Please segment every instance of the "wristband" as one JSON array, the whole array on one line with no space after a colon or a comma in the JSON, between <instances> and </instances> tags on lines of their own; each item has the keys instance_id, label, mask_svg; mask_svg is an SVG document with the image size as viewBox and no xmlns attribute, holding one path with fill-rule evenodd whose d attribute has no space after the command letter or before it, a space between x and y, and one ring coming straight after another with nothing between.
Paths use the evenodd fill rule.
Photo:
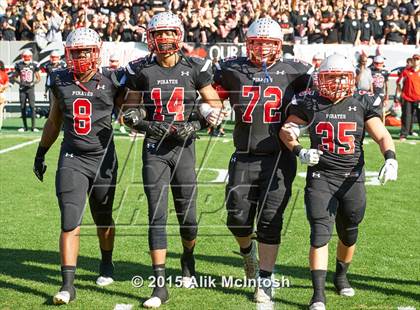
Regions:
<instances>
[{"instance_id":1,"label":"wristband","mask_svg":"<svg viewBox=\"0 0 420 310\"><path fill-rule=\"evenodd\" d=\"M396 159L396 155L394 151L390 150L388 150L384 152L384 156L385 160L390 159Z\"/></svg>"},{"instance_id":2,"label":"wristband","mask_svg":"<svg viewBox=\"0 0 420 310\"><path fill-rule=\"evenodd\" d=\"M295 146L294 146L292 150L293 154L294 153L298 158L299 156L300 151L304 148L299 144Z\"/></svg>"}]
</instances>

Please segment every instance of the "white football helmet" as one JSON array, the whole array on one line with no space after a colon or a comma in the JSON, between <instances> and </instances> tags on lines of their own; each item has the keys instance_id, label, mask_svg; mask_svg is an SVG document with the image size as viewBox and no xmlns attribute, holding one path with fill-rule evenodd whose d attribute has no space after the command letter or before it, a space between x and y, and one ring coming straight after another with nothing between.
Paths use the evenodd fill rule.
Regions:
<instances>
[{"instance_id":1,"label":"white football helmet","mask_svg":"<svg viewBox=\"0 0 420 310\"><path fill-rule=\"evenodd\" d=\"M30 49L26 49L22 52L21 57L23 61L23 62L28 63L32 61L33 54Z\"/></svg>"},{"instance_id":2,"label":"white football helmet","mask_svg":"<svg viewBox=\"0 0 420 310\"><path fill-rule=\"evenodd\" d=\"M318 87L320 94L334 102L343 98L353 95L355 83L355 70L351 61L345 56L337 54L334 54L327 57L321 64L319 68L318 79Z\"/></svg>"},{"instance_id":3,"label":"white football helmet","mask_svg":"<svg viewBox=\"0 0 420 310\"><path fill-rule=\"evenodd\" d=\"M153 16L149 22L147 26L147 38L148 48L150 52L154 52L162 54L170 54L175 53L181 49L184 36L184 29L181 21L178 16L170 12L163 12ZM154 32L163 30L170 30L175 32L175 37L169 38L162 38L164 37L155 38Z\"/></svg>"},{"instance_id":4,"label":"white football helmet","mask_svg":"<svg viewBox=\"0 0 420 310\"><path fill-rule=\"evenodd\" d=\"M97 32L91 29L87 28L79 28L72 31L68 36L65 43L65 56L67 64L67 67L75 73L84 73L88 71L97 69L100 63L100 51L102 44L101 38ZM87 52L89 55L80 55L81 51Z\"/></svg>"},{"instance_id":5,"label":"white football helmet","mask_svg":"<svg viewBox=\"0 0 420 310\"><path fill-rule=\"evenodd\" d=\"M60 60L61 56L59 52L56 50L55 50L51 52L49 58L51 63L54 64L58 64Z\"/></svg>"},{"instance_id":6,"label":"white football helmet","mask_svg":"<svg viewBox=\"0 0 420 310\"><path fill-rule=\"evenodd\" d=\"M251 62L260 67L264 62L269 65L277 61L281 56L283 36L281 28L277 22L270 18L260 18L251 24L246 34L246 41L247 55Z\"/></svg>"}]
</instances>

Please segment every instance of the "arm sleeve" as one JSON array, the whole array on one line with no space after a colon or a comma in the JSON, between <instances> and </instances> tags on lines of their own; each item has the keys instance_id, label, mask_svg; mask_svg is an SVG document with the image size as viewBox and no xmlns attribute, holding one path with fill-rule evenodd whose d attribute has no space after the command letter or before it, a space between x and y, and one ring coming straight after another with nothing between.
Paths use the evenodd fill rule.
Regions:
<instances>
[{"instance_id":1,"label":"arm sleeve","mask_svg":"<svg viewBox=\"0 0 420 310\"><path fill-rule=\"evenodd\" d=\"M302 97L294 97L291 102L286 117L291 116L289 115L294 115L298 117L302 120L308 123L310 122L313 117L313 111L310 107L309 102L305 101Z\"/></svg>"},{"instance_id":2,"label":"arm sleeve","mask_svg":"<svg viewBox=\"0 0 420 310\"><path fill-rule=\"evenodd\" d=\"M138 70L134 63L130 62L125 68L125 75L126 77L125 86L132 90L136 91L140 91L141 89L141 85L140 80L138 77L137 70Z\"/></svg>"},{"instance_id":3,"label":"arm sleeve","mask_svg":"<svg viewBox=\"0 0 420 310\"><path fill-rule=\"evenodd\" d=\"M198 66L198 70L197 77L195 83L196 89L199 90L206 86L210 84L212 84L213 80L212 63L210 59L206 59L203 65L202 66Z\"/></svg>"}]
</instances>

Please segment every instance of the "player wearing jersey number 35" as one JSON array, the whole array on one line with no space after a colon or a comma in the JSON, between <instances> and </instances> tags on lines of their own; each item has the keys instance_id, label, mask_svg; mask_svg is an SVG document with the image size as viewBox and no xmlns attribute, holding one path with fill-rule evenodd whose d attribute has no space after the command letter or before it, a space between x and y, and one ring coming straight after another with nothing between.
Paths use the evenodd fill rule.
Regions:
<instances>
[{"instance_id":1,"label":"player wearing jersey number 35","mask_svg":"<svg viewBox=\"0 0 420 310\"><path fill-rule=\"evenodd\" d=\"M259 278L255 290L255 302L264 304L265 309L273 307L272 275L281 239L281 232L284 212L291 195L292 183L296 173L296 160L293 155L280 141L278 133L284 120L283 116L285 108L295 94L307 88L310 82L310 66L295 60L288 60L281 58L281 51L283 36L280 26L270 18L261 18L251 24L246 35L247 56L223 61L217 66L214 79L221 98L229 100L235 115L235 125L233 136L235 151L232 155L229 166L229 179L226 190L227 225L234 236L240 248L240 253L243 258L245 274L248 278ZM257 245L251 238L255 220L259 254L259 264L257 260Z\"/></svg>"},{"instance_id":2,"label":"player wearing jersey number 35","mask_svg":"<svg viewBox=\"0 0 420 310\"><path fill-rule=\"evenodd\" d=\"M130 62L126 68L127 86L134 91L140 91L143 95L143 104L139 107L125 111L123 122L134 129L147 132L143 146L143 163L142 172L144 188L148 202L149 232L149 245L154 274L157 285L153 290L152 295L143 305L149 308L156 308L168 301L169 295L165 283L165 267L167 243L166 226L168 211L168 198L169 186L171 187L175 208L180 228L180 233L184 250L181 259L182 274L184 287L191 287L192 279L195 275L195 263L193 254L197 233L196 208L195 133L208 123L215 125L222 120L221 110L222 105L216 91L212 87L212 70L211 61L184 56L180 51L184 34L182 23L176 15L166 12L153 16L147 27L147 40L150 56ZM200 119L194 111L198 109L204 117ZM201 97L202 101L197 101L197 90Z\"/></svg>"},{"instance_id":3,"label":"player wearing jersey number 35","mask_svg":"<svg viewBox=\"0 0 420 310\"><path fill-rule=\"evenodd\" d=\"M97 284L103 286L113 283L113 270L112 255L114 240L114 226L112 211L117 173L117 161L113 139L111 120L111 114L118 95L123 95L120 84L124 79L124 71L115 71L105 75L99 71L101 42L99 35L91 29L79 28L70 33L65 43L66 69L59 69L52 72L47 83L51 93L51 110L43 131L41 140L35 158L33 170L38 179L42 181L46 170L45 155L58 136L62 127L64 132L56 175L56 192L61 213L60 255L61 259L62 286L53 299L54 304L66 304L75 299L74 279L79 248L80 227L86 203L86 196L88 196L91 213L97 228L102 259L100 263Z\"/></svg>"},{"instance_id":4,"label":"player wearing jersey number 35","mask_svg":"<svg viewBox=\"0 0 420 310\"><path fill-rule=\"evenodd\" d=\"M325 284L328 262L328 244L332 235L334 223L339 238L336 256L336 271L334 277L334 285L339 295L351 297L356 293L348 281L346 273L353 257L358 233L358 227L364 216L366 206L363 141L366 130L375 142L377 142L386 161L378 174L383 185L389 180L396 180L398 167L393 140L382 122L382 101L380 96L365 92L354 92L355 77L354 68L351 62L343 56L334 54L326 58L320 66L318 77L318 91L309 90L301 93L292 103L287 120L280 133L281 139L294 154L300 159L301 163L308 165L305 193L305 204L309 223L311 228L309 261L314 292L309 305L310 310L324 310L326 305ZM290 125L292 123L308 127L311 144L310 150L304 149L297 140L296 133Z\"/></svg>"}]
</instances>

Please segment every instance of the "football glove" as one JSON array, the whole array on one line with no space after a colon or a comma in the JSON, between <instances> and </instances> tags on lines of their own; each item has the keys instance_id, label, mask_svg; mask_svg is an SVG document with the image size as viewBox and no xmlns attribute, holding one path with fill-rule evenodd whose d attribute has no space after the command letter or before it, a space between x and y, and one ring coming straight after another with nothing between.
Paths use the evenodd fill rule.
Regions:
<instances>
[{"instance_id":1,"label":"football glove","mask_svg":"<svg viewBox=\"0 0 420 310\"><path fill-rule=\"evenodd\" d=\"M314 166L318 164L320 157L323 153L322 151L315 149L301 149L298 156L302 164L305 164L309 166Z\"/></svg>"},{"instance_id":2,"label":"football glove","mask_svg":"<svg viewBox=\"0 0 420 310\"><path fill-rule=\"evenodd\" d=\"M34 161L33 171L37 178L42 182L44 173L46 172L47 166L45 163L45 158L43 157L36 157Z\"/></svg>"},{"instance_id":3,"label":"football glove","mask_svg":"<svg viewBox=\"0 0 420 310\"><path fill-rule=\"evenodd\" d=\"M385 185L387 181L395 181L397 180L398 168L398 164L397 160L393 159L387 159L384 164L380 170L378 177L379 180L382 185Z\"/></svg>"},{"instance_id":4,"label":"football glove","mask_svg":"<svg viewBox=\"0 0 420 310\"><path fill-rule=\"evenodd\" d=\"M191 121L193 122L188 122L177 126L172 135L175 139L182 142L191 137L196 137L196 131L200 130L201 129L201 125L199 121Z\"/></svg>"},{"instance_id":5,"label":"football glove","mask_svg":"<svg viewBox=\"0 0 420 310\"><path fill-rule=\"evenodd\" d=\"M139 109L131 108L124 112L123 117L123 121L128 127L132 128L136 127L139 123L139 122L145 118L145 111L141 109Z\"/></svg>"},{"instance_id":6,"label":"football glove","mask_svg":"<svg viewBox=\"0 0 420 310\"><path fill-rule=\"evenodd\" d=\"M146 128L144 131L149 135L155 138L160 139L165 136L174 133L175 129L172 125L165 122L157 122L153 121L149 122L145 121L145 123L148 123Z\"/></svg>"}]
</instances>

